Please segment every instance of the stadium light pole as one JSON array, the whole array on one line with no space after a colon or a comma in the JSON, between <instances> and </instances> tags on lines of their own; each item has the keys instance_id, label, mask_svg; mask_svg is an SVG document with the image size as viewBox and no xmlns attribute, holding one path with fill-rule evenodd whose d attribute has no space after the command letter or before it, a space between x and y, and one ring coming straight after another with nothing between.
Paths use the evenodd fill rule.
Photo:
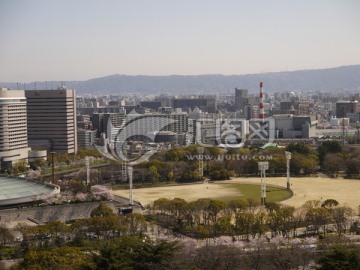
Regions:
<instances>
[{"instance_id":1,"label":"stadium light pole","mask_svg":"<svg viewBox=\"0 0 360 270\"><path fill-rule=\"evenodd\" d=\"M89 185L90 183L90 160L89 156L86 156L85 159L86 167L87 177L86 184Z\"/></svg>"},{"instance_id":2,"label":"stadium light pole","mask_svg":"<svg viewBox=\"0 0 360 270\"><path fill-rule=\"evenodd\" d=\"M198 167L199 172L199 176L200 180L202 180L204 175L203 169L204 171L203 163L204 147L199 147L197 148L198 154L198 161L199 169Z\"/></svg>"},{"instance_id":3,"label":"stadium light pole","mask_svg":"<svg viewBox=\"0 0 360 270\"><path fill-rule=\"evenodd\" d=\"M258 169L260 170L261 174L261 204L264 208L266 201L266 178L265 171L268 170L269 166L269 162L267 161L263 161L265 162L258 162Z\"/></svg>"},{"instance_id":4,"label":"stadium light pole","mask_svg":"<svg viewBox=\"0 0 360 270\"><path fill-rule=\"evenodd\" d=\"M133 168L132 166L128 166L128 170L129 184L129 202L130 206L133 206Z\"/></svg>"},{"instance_id":5,"label":"stadium light pole","mask_svg":"<svg viewBox=\"0 0 360 270\"><path fill-rule=\"evenodd\" d=\"M290 164L291 156L291 152L285 151L286 158L287 162L287 189L290 190Z\"/></svg>"},{"instance_id":6,"label":"stadium light pole","mask_svg":"<svg viewBox=\"0 0 360 270\"><path fill-rule=\"evenodd\" d=\"M54 168L54 154L55 154L57 153L53 151L51 152L50 153L52 157L52 178L51 183L53 184L55 179Z\"/></svg>"}]
</instances>

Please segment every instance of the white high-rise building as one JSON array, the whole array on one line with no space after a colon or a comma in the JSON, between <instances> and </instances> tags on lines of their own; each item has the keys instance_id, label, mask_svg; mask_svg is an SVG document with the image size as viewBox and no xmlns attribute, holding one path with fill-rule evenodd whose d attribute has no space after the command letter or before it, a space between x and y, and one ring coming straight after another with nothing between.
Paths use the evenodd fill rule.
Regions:
<instances>
[{"instance_id":1,"label":"white high-rise building","mask_svg":"<svg viewBox=\"0 0 360 270\"><path fill-rule=\"evenodd\" d=\"M6 88L0 88L0 162L1 168L11 168L13 164L21 160L27 160L29 148L28 149L27 126L27 110L25 94L24 90L10 90Z\"/></svg>"}]
</instances>

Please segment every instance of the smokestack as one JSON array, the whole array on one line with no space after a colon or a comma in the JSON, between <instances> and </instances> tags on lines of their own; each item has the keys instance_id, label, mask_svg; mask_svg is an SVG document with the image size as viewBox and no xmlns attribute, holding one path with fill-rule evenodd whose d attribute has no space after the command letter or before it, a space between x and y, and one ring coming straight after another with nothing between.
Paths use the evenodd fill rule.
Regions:
<instances>
[{"instance_id":1,"label":"smokestack","mask_svg":"<svg viewBox=\"0 0 360 270\"><path fill-rule=\"evenodd\" d=\"M263 82L260 82L260 92L259 109L259 119L262 119L263 123L264 121L264 103L263 105L264 99L263 86Z\"/></svg>"}]
</instances>

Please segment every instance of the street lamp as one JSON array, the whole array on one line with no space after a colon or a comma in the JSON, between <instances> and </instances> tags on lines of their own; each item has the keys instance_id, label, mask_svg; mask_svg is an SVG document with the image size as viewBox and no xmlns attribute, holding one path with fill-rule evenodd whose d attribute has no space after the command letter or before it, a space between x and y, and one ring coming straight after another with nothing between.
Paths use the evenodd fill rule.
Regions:
<instances>
[{"instance_id":1,"label":"street lamp","mask_svg":"<svg viewBox=\"0 0 360 270\"><path fill-rule=\"evenodd\" d=\"M53 151L51 152L50 153L52 157L52 178L51 183L54 183L55 178L54 169L54 154L55 154L57 153Z\"/></svg>"},{"instance_id":2,"label":"street lamp","mask_svg":"<svg viewBox=\"0 0 360 270\"><path fill-rule=\"evenodd\" d=\"M286 158L287 162L287 188L289 191L290 187L290 164L291 156L291 152L285 151Z\"/></svg>"}]
</instances>

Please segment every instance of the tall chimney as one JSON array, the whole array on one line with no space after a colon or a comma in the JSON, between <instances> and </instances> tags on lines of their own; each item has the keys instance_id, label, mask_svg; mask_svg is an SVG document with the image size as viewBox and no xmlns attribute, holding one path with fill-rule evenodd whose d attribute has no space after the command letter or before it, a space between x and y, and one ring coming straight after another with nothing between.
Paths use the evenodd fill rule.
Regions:
<instances>
[{"instance_id":1,"label":"tall chimney","mask_svg":"<svg viewBox=\"0 0 360 270\"><path fill-rule=\"evenodd\" d=\"M264 99L263 86L263 82L260 82L260 92L259 109L259 119L262 119L263 123L264 121Z\"/></svg>"}]
</instances>

